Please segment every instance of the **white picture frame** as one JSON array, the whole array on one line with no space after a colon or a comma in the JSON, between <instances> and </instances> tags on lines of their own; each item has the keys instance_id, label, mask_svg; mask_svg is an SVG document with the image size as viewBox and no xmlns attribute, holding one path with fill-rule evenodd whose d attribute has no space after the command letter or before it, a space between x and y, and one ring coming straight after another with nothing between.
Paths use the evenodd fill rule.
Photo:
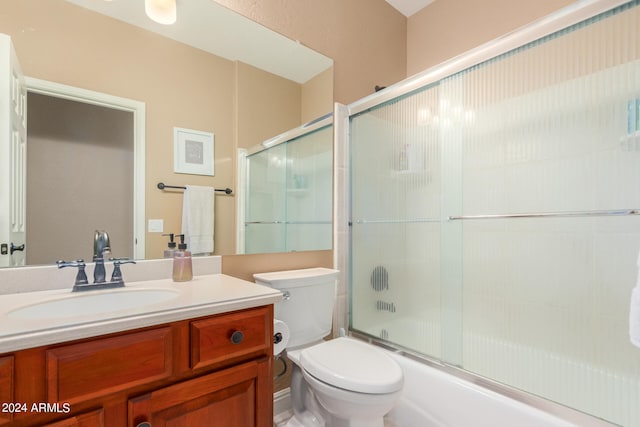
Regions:
<instances>
[{"instance_id":1,"label":"white picture frame","mask_svg":"<svg viewBox=\"0 0 640 427\"><path fill-rule=\"evenodd\" d=\"M212 133L182 128L174 127L174 173L214 176L214 134Z\"/></svg>"}]
</instances>

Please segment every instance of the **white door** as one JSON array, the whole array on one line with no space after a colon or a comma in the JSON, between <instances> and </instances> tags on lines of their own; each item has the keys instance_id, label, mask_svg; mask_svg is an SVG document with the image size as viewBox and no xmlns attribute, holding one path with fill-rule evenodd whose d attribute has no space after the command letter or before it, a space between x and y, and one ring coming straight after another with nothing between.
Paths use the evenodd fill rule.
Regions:
<instances>
[{"instance_id":1,"label":"white door","mask_svg":"<svg viewBox=\"0 0 640 427\"><path fill-rule=\"evenodd\" d=\"M24 265L26 252L25 244L26 224L26 117L26 88L20 66L9 36L0 33L0 267Z\"/></svg>"}]
</instances>

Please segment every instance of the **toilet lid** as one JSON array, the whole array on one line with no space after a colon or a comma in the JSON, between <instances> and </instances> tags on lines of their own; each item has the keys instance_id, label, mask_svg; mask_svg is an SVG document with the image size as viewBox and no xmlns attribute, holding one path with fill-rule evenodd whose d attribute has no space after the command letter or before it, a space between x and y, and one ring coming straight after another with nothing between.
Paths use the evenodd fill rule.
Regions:
<instances>
[{"instance_id":1,"label":"toilet lid","mask_svg":"<svg viewBox=\"0 0 640 427\"><path fill-rule=\"evenodd\" d=\"M341 337L314 346L302 351L300 355L300 365L307 373L324 382L343 389L360 393L381 394L391 393L400 390L403 384L403 375L400 367L393 359L380 350L368 344L352 339Z\"/></svg>"}]
</instances>

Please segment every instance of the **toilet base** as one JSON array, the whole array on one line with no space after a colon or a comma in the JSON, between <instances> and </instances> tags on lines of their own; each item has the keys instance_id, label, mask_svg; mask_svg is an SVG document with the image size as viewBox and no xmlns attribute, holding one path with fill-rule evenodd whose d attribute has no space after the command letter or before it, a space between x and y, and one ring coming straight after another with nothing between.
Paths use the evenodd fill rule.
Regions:
<instances>
[{"instance_id":1,"label":"toilet base","mask_svg":"<svg viewBox=\"0 0 640 427\"><path fill-rule=\"evenodd\" d=\"M300 414L296 414L291 418L287 422L284 427L328 427L323 420L318 419L317 417L312 414L308 412L305 412Z\"/></svg>"},{"instance_id":2,"label":"toilet base","mask_svg":"<svg viewBox=\"0 0 640 427\"><path fill-rule=\"evenodd\" d=\"M291 389L292 407L294 415L286 422L285 427L384 427L385 425L382 415L378 418L370 418L362 420L350 419L341 419L332 414L323 407L319 402L313 390L310 389L301 369L297 364L299 358L297 352L292 352L290 359L292 360L291 383Z\"/></svg>"},{"instance_id":3,"label":"toilet base","mask_svg":"<svg viewBox=\"0 0 640 427\"><path fill-rule=\"evenodd\" d=\"M400 394L401 390L387 394L362 394L352 392L326 384L309 374L300 367L300 357L305 348L301 348L291 351L287 350L287 356L292 361L291 378L291 399L293 416L284 427L385 427L384 415L390 411ZM317 345L326 345L322 343Z\"/></svg>"}]
</instances>

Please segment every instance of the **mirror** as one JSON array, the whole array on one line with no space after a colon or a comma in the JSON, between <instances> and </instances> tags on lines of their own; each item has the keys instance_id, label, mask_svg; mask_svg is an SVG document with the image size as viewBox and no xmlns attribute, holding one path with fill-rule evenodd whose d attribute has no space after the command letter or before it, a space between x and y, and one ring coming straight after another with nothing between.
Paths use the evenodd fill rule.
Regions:
<instances>
[{"instance_id":1,"label":"mirror","mask_svg":"<svg viewBox=\"0 0 640 427\"><path fill-rule=\"evenodd\" d=\"M249 153L246 158L246 196L243 200L247 203L241 210L245 212L245 220L243 246L238 248L242 253L291 252L310 250L330 250L332 246L333 146L333 134L332 117L327 117L288 133L277 140L267 141L265 149Z\"/></svg>"},{"instance_id":2,"label":"mirror","mask_svg":"<svg viewBox=\"0 0 640 427\"><path fill-rule=\"evenodd\" d=\"M181 226L182 190L158 190L157 182L175 186L202 185L235 190L232 195L218 194L215 198L215 255L237 253L237 199L244 196L236 181L237 149L249 149L259 143L332 111L333 74L331 60L293 41L287 39L225 8L211 0L191 0L178 3L178 22L172 26L158 25L144 16L144 0L111 1L95 0L6 0L0 17L0 33L10 35L25 76L143 103L145 107L144 141L144 218L137 218L139 240L144 240L145 258L161 258L167 241L163 233L179 233ZM176 127L212 133L214 137L214 176L179 174L174 172L174 131ZM76 237L91 251L93 234L77 229L69 218L56 218L55 225L69 228L62 233L67 238ZM61 245L54 245L51 262L61 258L91 258L90 253L62 252ZM161 226L162 232L148 232L149 225ZM107 208L129 211L119 205ZM79 245L70 245L73 252ZM93 228L105 228L96 223Z\"/></svg>"}]
</instances>

